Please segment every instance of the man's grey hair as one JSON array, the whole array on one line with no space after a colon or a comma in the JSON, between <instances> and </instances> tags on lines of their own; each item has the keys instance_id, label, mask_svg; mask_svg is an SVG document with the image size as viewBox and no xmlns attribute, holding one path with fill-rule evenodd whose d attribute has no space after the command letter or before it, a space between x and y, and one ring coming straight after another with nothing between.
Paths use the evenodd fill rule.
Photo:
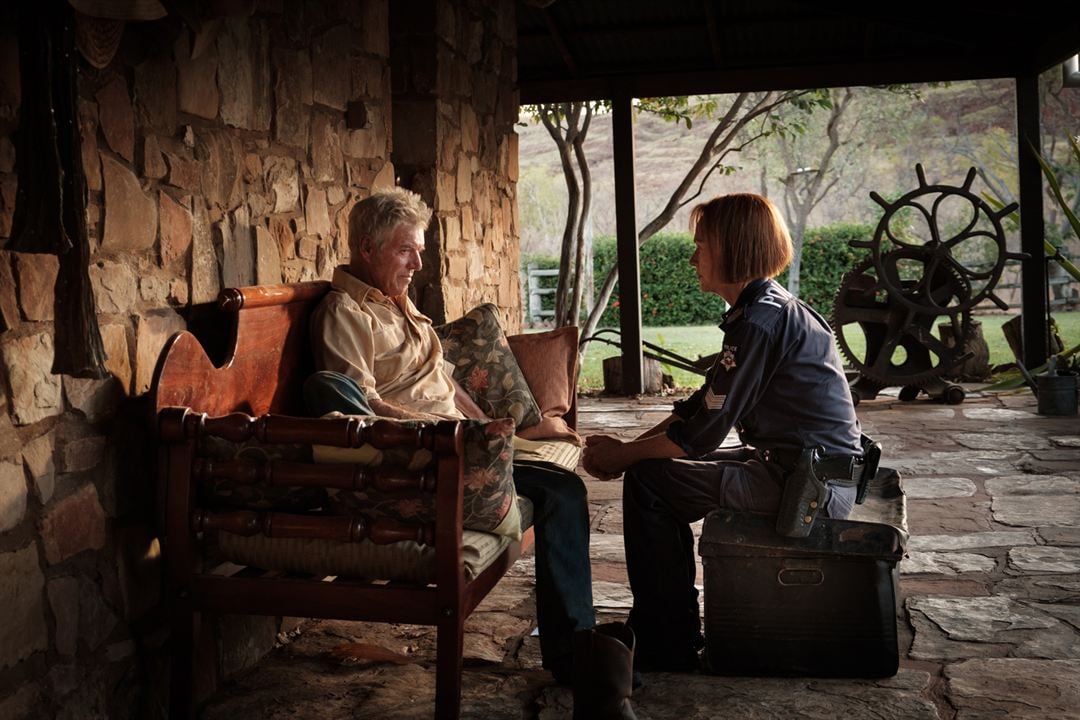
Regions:
<instances>
[{"instance_id":1,"label":"man's grey hair","mask_svg":"<svg viewBox=\"0 0 1080 720\"><path fill-rule=\"evenodd\" d=\"M390 236L394 228L403 223L425 230L430 222L432 212L417 193L398 187L394 187L385 190L381 190L356 203L351 210L349 216L349 243L350 251L354 256L358 254L360 241L365 237L371 237L376 247L381 246Z\"/></svg>"}]
</instances>

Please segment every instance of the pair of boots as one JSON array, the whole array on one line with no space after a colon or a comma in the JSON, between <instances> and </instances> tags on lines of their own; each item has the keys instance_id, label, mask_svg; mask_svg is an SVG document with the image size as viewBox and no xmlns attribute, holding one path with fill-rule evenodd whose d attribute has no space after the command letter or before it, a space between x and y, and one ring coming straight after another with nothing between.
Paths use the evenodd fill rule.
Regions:
<instances>
[{"instance_id":1,"label":"pair of boots","mask_svg":"<svg viewBox=\"0 0 1080 720\"><path fill-rule=\"evenodd\" d=\"M637 720L630 702L633 674L634 634L630 627L622 623L613 622L600 625L588 630L577 631L574 636L573 720Z\"/></svg>"}]
</instances>

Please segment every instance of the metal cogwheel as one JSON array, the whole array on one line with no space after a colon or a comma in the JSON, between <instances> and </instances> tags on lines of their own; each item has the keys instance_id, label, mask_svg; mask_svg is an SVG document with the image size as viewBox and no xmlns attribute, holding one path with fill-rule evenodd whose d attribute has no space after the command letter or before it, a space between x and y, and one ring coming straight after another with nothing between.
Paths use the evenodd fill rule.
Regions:
<instances>
[{"instance_id":1,"label":"metal cogwheel","mask_svg":"<svg viewBox=\"0 0 1080 720\"><path fill-rule=\"evenodd\" d=\"M937 379L964 359L963 348L972 331L971 319L965 301L971 291L963 277L946 266L939 266L933 275L915 280L892 279L892 293L889 283L879 277L873 260L864 260L844 276L835 300L832 323L841 353L860 376L883 386L921 386ZM933 335L934 324L943 314L951 317L954 327L962 329L957 342L951 347ZM854 333L860 333L865 341L861 357L855 352L848 338ZM887 256L884 260L885 267L895 266Z\"/></svg>"},{"instance_id":2,"label":"metal cogwheel","mask_svg":"<svg viewBox=\"0 0 1080 720\"><path fill-rule=\"evenodd\" d=\"M1025 258L1026 254L1007 251L1001 220L1017 208L1016 202L995 211L985 200L970 190L978 172L971 167L962 186L928 185L922 165L915 165L919 186L890 203L873 191L869 195L885 210L871 241L852 241L851 246L870 249L878 278L885 290L897 301L918 312L934 311L943 314L969 310L985 299L989 299L1006 311L1009 306L993 293L1007 260ZM940 274L943 269L961 279L971 288L967 296L953 299L953 304L946 306L938 305L921 284ZM919 284L907 285L904 277L920 277Z\"/></svg>"}]
</instances>

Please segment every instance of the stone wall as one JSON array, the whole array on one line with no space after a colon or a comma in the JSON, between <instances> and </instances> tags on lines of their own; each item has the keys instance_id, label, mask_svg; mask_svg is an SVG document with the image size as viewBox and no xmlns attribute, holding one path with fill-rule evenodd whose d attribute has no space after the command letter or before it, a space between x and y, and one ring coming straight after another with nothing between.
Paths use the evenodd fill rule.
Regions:
<instances>
[{"instance_id":1,"label":"stone wall","mask_svg":"<svg viewBox=\"0 0 1080 720\"><path fill-rule=\"evenodd\" d=\"M505 329L516 333L521 327L518 226L516 194L518 93L516 87L516 37L514 4L492 0L451 3L425 1L391 4L391 28L395 43L391 66L394 86L394 160L403 182L421 193L436 212L429 234L424 270L417 276L418 306L437 321L456 318L482 302L493 302L500 308Z\"/></svg>"},{"instance_id":2,"label":"stone wall","mask_svg":"<svg viewBox=\"0 0 1080 720\"><path fill-rule=\"evenodd\" d=\"M99 71L80 60L78 120L87 185L91 280L111 377L100 381L52 375L54 257L6 251L17 185L14 136L19 114L18 40L13 8L0 10L0 579L0 717L157 717L163 710L167 647L158 528L159 497L147 391L161 346L200 306L214 300L221 287L326 278L348 256L344 227L351 202L395 181L395 167L405 167L400 183L422 192L437 211L428 239L429 265L416 284L417 300L440 321L483 301L500 304L511 331L518 329L516 167L513 4L489 0L468 3L430 2L414 15L431 30L419 41L393 41L390 0L289 2L261 0L253 17L222 17L197 37L174 18L126 25L120 51L108 67ZM251 663L297 622L222 617L205 636L202 687ZM430 134L399 133L395 108L413 94L430 108ZM395 55L429 44L429 71L404 62L410 75L394 77Z\"/></svg>"}]
</instances>

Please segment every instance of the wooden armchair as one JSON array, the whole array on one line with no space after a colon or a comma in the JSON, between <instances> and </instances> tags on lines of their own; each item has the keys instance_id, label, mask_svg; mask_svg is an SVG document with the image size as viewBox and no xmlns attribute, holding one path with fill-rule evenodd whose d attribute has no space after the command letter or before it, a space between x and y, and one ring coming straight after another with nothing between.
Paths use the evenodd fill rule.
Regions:
<instances>
[{"instance_id":1,"label":"wooden armchair","mask_svg":"<svg viewBox=\"0 0 1080 720\"><path fill-rule=\"evenodd\" d=\"M308 316L330 286L324 282L225 290L219 304L223 323L230 324L231 350L222 367L215 367L194 335L181 331L168 341L159 360L152 388L165 484L164 549L171 614L170 717L187 719L193 712L192 681L200 612L308 617L431 625L437 627L436 718L459 717L464 621L533 539L529 528L519 542L503 541L493 559L473 575L466 572L463 550L463 424L449 420L410 429L389 421L366 422L355 418L300 418L300 387L310 370ZM424 585L356 579L252 568L226 573L205 567L200 546L213 533L276 538L308 538L383 545L406 540L434 547L432 579ZM248 511L216 512L200 505L196 488L199 479L224 478L237 484L363 489L435 494L435 523L410 525L385 519L367 521L359 517ZM432 453L432 462L419 472L348 465L322 465L284 460L255 463L242 459L222 460L204 457L199 442L208 436L239 442L319 444L340 447L423 447Z\"/></svg>"}]
</instances>

